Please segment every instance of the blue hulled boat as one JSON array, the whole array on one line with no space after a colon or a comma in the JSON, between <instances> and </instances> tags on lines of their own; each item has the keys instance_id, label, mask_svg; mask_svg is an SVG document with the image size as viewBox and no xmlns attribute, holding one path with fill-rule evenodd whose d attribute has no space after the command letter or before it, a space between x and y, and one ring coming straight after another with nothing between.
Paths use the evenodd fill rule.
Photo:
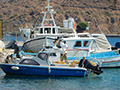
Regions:
<instances>
[{"instance_id":1,"label":"blue hulled boat","mask_svg":"<svg viewBox=\"0 0 120 90\"><path fill-rule=\"evenodd\" d=\"M36 54L37 53L24 53L24 51L21 51L20 56L19 58L14 56L18 56L14 54L12 55L10 55L10 57L6 59L7 63L1 63L0 66L3 71L7 74L20 75L26 75L43 76L73 76L82 77L88 75L88 71L90 71L98 75L102 73L103 73L103 72L99 66L98 64L94 65L88 60L79 60L79 62L75 62L75 60L67 60L67 62L65 62L61 61L61 58L59 50L49 49L51 50L40 51L40 52Z\"/></svg>"},{"instance_id":2,"label":"blue hulled boat","mask_svg":"<svg viewBox=\"0 0 120 90\"><path fill-rule=\"evenodd\" d=\"M18 59L18 62L16 59L14 63L1 63L0 66L3 71L7 74L22 75L28 75L43 76L76 76L80 77L81 76L85 76L87 74L87 70L86 68L78 67L73 67L70 65L63 62L55 64L52 64L49 57L52 57L53 60L55 56L56 57L55 55L54 57L52 53L44 52L39 52L36 56L33 55L29 55L21 57L21 59Z\"/></svg>"},{"instance_id":3,"label":"blue hulled boat","mask_svg":"<svg viewBox=\"0 0 120 90\"><path fill-rule=\"evenodd\" d=\"M51 67L47 66L42 66L28 65L22 65L18 64L20 65L10 64L0 64L1 67L3 71L7 74L22 75L28 75L43 76L76 76L80 77L81 76L85 76L86 74L86 70L85 68L81 68L67 67L49 66Z\"/></svg>"}]
</instances>

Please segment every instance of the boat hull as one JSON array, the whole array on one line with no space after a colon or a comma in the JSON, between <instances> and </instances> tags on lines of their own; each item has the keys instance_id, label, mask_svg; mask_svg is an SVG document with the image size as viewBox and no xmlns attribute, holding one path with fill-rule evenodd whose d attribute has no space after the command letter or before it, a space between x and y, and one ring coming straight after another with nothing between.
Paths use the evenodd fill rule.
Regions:
<instances>
[{"instance_id":1,"label":"boat hull","mask_svg":"<svg viewBox=\"0 0 120 90\"><path fill-rule=\"evenodd\" d=\"M22 50L26 51L30 51L36 53L38 53L45 45L49 45L53 44L53 41L57 38L53 37L55 38L49 37L44 37L46 36L42 37L41 37L29 40L24 43L22 47Z\"/></svg>"},{"instance_id":2,"label":"boat hull","mask_svg":"<svg viewBox=\"0 0 120 90\"><path fill-rule=\"evenodd\" d=\"M120 68L120 54L116 54L116 53L114 53L113 51L110 52L110 51L109 52L95 53L94 54L90 54L90 56L87 57L87 56L85 57L86 59L90 59L91 61L93 61L93 62L98 62L99 60L101 60L102 64L101 66L102 68ZM72 58L70 56L67 57L67 59L73 59L73 60L76 60L76 59L79 60L79 59L82 59L83 57L77 57L77 56L72 57ZM96 60L92 60L92 58ZM80 56L79 54L78 56ZM83 52L82 53L83 53ZM97 61L96 61L97 60Z\"/></svg>"},{"instance_id":3,"label":"boat hull","mask_svg":"<svg viewBox=\"0 0 120 90\"><path fill-rule=\"evenodd\" d=\"M39 66L25 65L21 65L7 64L0 64L1 69L7 74L22 75L27 75L42 76L73 76L82 77L86 75L86 71L88 71L84 68L76 68L70 67L71 68L66 67L68 68L64 67L65 68L61 67L51 66L50 67L46 66Z\"/></svg>"},{"instance_id":4,"label":"boat hull","mask_svg":"<svg viewBox=\"0 0 120 90\"><path fill-rule=\"evenodd\" d=\"M105 61L102 61L102 68L120 68L120 57L115 57L113 58L102 59Z\"/></svg>"},{"instance_id":5,"label":"boat hull","mask_svg":"<svg viewBox=\"0 0 120 90\"><path fill-rule=\"evenodd\" d=\"M90 56L97 59L102 60L102 66L100 67L105 68L116 68L120 67L120 54L116 54L116 53L112 51L110 52L106 52L93 54L93 56Z\"/></svg>"},{"instance_id":6,"label":"boat hull","mask_svg":"<svg viewBox=\"0 0 120 90\"><path fill-rule=\"evenodd\" d=\"M101 65L102 68L120 68L120 57L109 57L109 58L93 58L98 60L102 60L102 65ZM90 59L90 58L86 57L87 59ZM78 57L72 59L75 59L78 58ZM95 60L93 62L95 62ZM83 58L83 57L80 57ZM91 60L92 61L92 60ZM96 62L97 62L97 61Z\"/></svg>"}]
</instances>

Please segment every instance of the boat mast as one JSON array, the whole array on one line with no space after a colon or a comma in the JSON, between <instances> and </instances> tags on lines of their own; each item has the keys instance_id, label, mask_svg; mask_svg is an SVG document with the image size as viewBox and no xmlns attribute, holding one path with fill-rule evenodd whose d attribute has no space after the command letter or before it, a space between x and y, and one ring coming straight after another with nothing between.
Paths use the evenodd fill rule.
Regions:
<instances>
[{"instance_id":1,"label":"boat mast","mask_svg":"<svg viewBox=\"0 0 120 90\"><path fill-rule=\"evenodd\" d=\"M55 21L53 17L53 14L57 12L53 12L55 11L52 9L51 10L52 6L51 7L49 3L50 1L51 0L47 0L48 4L45 8L47 8L47 12L42 11L44 12L40 12L44 14L44 15L42 23L42 26L44 26L46 21L49 22L48 25L52 24L52 26L56 26ZM50 17L47 17L47 13L49 16Z\"/></svg>"}]
</instances>

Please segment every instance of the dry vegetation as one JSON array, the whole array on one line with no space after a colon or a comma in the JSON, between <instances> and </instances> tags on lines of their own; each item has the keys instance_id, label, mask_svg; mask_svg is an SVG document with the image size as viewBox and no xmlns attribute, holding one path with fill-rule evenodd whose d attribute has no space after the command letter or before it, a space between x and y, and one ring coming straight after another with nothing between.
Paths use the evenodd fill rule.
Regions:
<instances>
[{"instance_id":1,"label":"dry vegetation","mask_svg":"<svg viewBox=\"0 0 120 90\"><path fill-rule=\"evenodd\" d=\"M90 22L90 32L93 33L97 33L99 32L98 25L105 34L116 34L120 33L120 0L51 0L50 4L52 5L54 9L57 13L54 15L57 25L62 26L63 20L67 18L72 17L76 20L75 21L77 24L81 22ZM18 28L22 25L20 24L14 24L13 21L19 21L23 22L36 23L34 22L40 23L39 20L41 13L40 13L42 9L45 10L44 6L48 5L47 4L47 0L0 0L0 18L3 19L4 23L4 31L19 31Z\"/></svg>"}]
</instances>

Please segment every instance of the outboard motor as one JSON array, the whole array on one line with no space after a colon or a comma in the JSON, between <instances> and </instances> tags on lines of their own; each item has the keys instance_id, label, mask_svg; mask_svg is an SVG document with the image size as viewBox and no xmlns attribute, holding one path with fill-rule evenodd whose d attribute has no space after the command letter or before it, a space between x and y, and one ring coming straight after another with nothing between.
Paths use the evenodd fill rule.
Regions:
<instances>
[{"instance_id":1,"label":"outboard motor","mask_svg":"<svg viewBox=\"0 0 120 90\"><path fill-rule=\"evenodd\" d=\"M102 73L103 73L103 70L102 72L101 67L99 67L98 63L96 66L92 65L92 63L86 59L81 59L78 66L81 67L85 67L83 68L89 69L94 73L98 75Z\"/></svg>"}]
</instances>

